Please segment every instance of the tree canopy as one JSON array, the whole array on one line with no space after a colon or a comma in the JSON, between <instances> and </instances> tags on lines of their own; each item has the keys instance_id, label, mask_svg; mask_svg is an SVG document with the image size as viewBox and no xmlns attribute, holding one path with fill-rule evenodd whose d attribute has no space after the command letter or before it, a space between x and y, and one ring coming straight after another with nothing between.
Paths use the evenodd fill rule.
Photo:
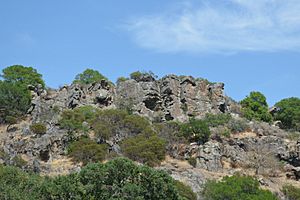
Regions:
<instances>
[{"instance_id":1,"label":"tree canopy","mask_svg":"<svg viewBox=\"0 0 300 200\"><path fill-rule=\"evenodd\" d=\"M266 98L262 93L258 92L251 92L249 96L248 96L240 102L242 106L242 110L244 117L245 117L250 120L256 119L255 120L268 122L272 121L272 116L269 112L268 109L268 105L266 99Z\"/></svg>"},{"instance_id":2,"label":"tree canopy","mask_svg":"<svg viewBox=\"0 0 300 200\"><path fill-rule=\"evenodd\" d=\"M9 199L20 200L24 199L33 200L57 200L61 199L84 200L96 199L101 200L113 199L124 200L194 200L195 196L189 187L177 183L165 172L153 169L146 166L137 165L128 159L122 158L118 158L104 164L98 163L93 163L86 166L78 173L55 177L44 177L26 173L14 167L0 166L0 199Z\"/></svg>"},{"instance_id":3,"label":"tree canopy","mask_svg":"<svg viewBox=\"0 0 300 200\"><path fill-rule=\"evenodd\" d=\"M42 85L43 89L45 87L45 83L42 78L42 75L37 72L37 70L31 67L27 67L20 65L14 65L3 69L3 74L0 76L6 81L12 83L17 83L25 86L26 87L29 85L37 86L38 84Z\"/></svg>"},{"instance_id":4,"label":"tree canopy","mask_svg":"<svg viewBox=\"0 0 300 200\"><path fill-rule=\"evenodd\" d=\"M280 120L282 123L282 128L287 129L293 129L299 131L300 131L300 99L295 97L290 98L284 99L275 104L275 105L278 109L278 110L274 115L274 119L276 120Z\"/></svg>"},{"instance_id":5,"label":"tree canopy","mask_svg":"<svg viewBox=\"0 0 300 200\"><path fill-rule=\"evenodd\" d=\"M98 81L105 80L109 80L104 76L99 72L99 71L91 69L86 69L85 71L77 75L76 76L74 81L73 82L73 83L86 84L90 84Z\"/></svg>"},{"instance_id":6,"label":"tree canopy","mask_svg":"<svg viewBox=\"0 0 300 200\"><path fill-rule=\"evenodd\" d=\"M8 115L9 116L17 118L23 116L27 112L31 105L31 97L30 93L24 85L21 85L17 83L12 83L4 81L0 81L0 123L7 122L5 119L8 119Z\"/></svg>"},{"instance_id":7,"label":"tree canopy","mask_svg":"<svg viewBox=\"0 0 300 200\"><path fill-rule=\"evenodd\" d=\"M259 183L256 179L248 176L235 175L230 177L225 177L219 182L215 181L211 181L207 182L203 191L203 195L205 200L222 200L226 199L235 200L272 200L279 200L276 196L269 191L261 189L260 190Z\"/></svg>"}]
</instances>

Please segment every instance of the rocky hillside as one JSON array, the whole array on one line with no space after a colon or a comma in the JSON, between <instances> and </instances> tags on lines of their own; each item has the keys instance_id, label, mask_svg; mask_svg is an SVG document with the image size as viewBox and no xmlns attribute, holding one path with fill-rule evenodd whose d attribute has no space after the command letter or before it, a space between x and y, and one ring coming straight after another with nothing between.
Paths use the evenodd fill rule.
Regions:
<instances>
[{"instance_id":1,"label":"rocky hillside","mask_svg":"<svg viewBox=\"0 0 300 200\"><path fill-rule=\"evenodd\" d=\"M58 89L45 89L41 86L31 87L32 99L32 105L25 119L13 125L1 125L0 134L0 163L19 166L25 170L32 171L51 176L70 173L81 169L82 163L73 161L67 154L69 146L73 139L70 135L70 131L60 125L63 113L67 110L74 110L86 106L91 106L97 109L104 110L116 109L126 110L133 115L145 117L153 127L162 127L156 133L167 140L166 153L166 159L154 167L167 171L174 178L181 181L190 186L198 195L198 199L202 199L201 192L206 182L212 179L219 180L225 176L237 173L256 176L259 180L262 187L270 189L281 199L285 198L281 190L282 186L288 183L300 187L300 141L298 141L298 133L289 133L270 123L245 120L241 115L241 106L225 95L223 83L211 83L207 80L194 78L190 76L181 76L169 75L157 80L148 73L138 78L120 81L115 85L108 81L104 80L89 84L80 84L76 83L64 86ZM211 134L208 140L202 143L174 138L172 134L180 129L170 128L171 122L182 123L187 123L190 118L207 120ZM87 131L77 131L77 138L85 134L98 143L109 145L109 151L119 155L123 155L122 142L131 136L126 125L114 135L104 138L99 137L95 130L96 125L83 120L83 125L87 127ZM34 133L31 124L45 123L46 129L42 134ZM226 116L225 122L213 123L212 116Z\"/></svg>"}]
</instances>

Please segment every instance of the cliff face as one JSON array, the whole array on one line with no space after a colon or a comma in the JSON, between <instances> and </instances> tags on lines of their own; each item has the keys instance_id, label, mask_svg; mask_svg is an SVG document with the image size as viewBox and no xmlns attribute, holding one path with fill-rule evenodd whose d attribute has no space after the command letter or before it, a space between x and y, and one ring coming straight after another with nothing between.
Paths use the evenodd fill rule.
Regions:
<instances>
[{"instance_id":1,"label":"cliff face","mask_svg":"<svg viewBox=\"0 0 300 200\"><path fill-rule=\"evenodd\" d=\"M205 80L197 80L190 76L180 77L174 75L170 75L158 80L151 78L146 78L138 80L129 80L118 83L116 87L106 81L103 81L86 86L82 86L75 84L69 86L65 86L58 90L52 90L40 92L40 95L35 95L31 112L33 117L34 121L45 120L55 122L55 119L50 119L49 111L56 110L61 110L67 108L71 109L83 105L91 105L103 108L118 108L129 109L133 112L147 117L152 120L161 121L176 120L181 121L185 121L190 117L202 117L207 113L220 113L231 112L231 106L238 106L224 95L224 83L210 83Z\"/></svg>"},{"instance_id":2,"label":"cliff face","mask_svg":"<svg viewBox=\"0 0 300 200\"><path fill-rule=\"evenodd\" d=\"M61 112L66 109L72 109L85 105L89 105L104 109L117 108L126 109L132 112L146 117L154 122L162 122L171 120L186 121L191 117L200 118L204 117L206 113L230 113L236 121L242 120L238 115L240 106L225 95L223 83L210 83L206 80L194 78L190 76L182 76L168 75L157 81L151 76L119 82L116 86L107 81L103 81L85 86L75 84L64 86L57 90L42 90L37 88L32 91L33 99L27 120L15 125L8 132L4 126L0 127L0 163L15 164L17 156L21 156L27 163L26 168L49 175L57 175L79 170L81 165L73 162L65 155L69 138L66 130L60 129L58 123ZM279 128L265 123L251 122L246 121L249 128L246 132L232 135L228 138L224 137L212 136L208 142L202 145L176 142L169 142L167 158L159 168L168 171L175 179L179 179L192 187L198 193L208 179L218 179L226 175L231 175L237 172L247 174L255 174L253 169L269 175L260 179L262 185L281 195L280 190L282 184L287 182L286 176L290 179L288 183L299 184L300 174L300 141L288 139L287 133ZM29 129L30 123L41 122L47 124L47 132L42 135L33 134ZM188 159L194 159L195 163L194 167L188 164ZM118 145L111 141L105 141L111 147ZM285 166L277 166L279 160L286 162ZM1 156L1 149L5 153L6 157ZM217 128L211 132L218 132Z\"/></svg>"}]
</instances>

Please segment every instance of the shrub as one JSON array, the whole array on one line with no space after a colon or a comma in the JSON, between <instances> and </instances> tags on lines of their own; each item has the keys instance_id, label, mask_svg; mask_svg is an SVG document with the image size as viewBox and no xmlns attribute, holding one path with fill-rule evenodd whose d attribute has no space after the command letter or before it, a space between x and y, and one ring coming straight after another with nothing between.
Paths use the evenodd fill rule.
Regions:
<instances>
[{"instance_id":1,"label":"shrub","mask_svg":"<svg viewBox=\"0 0 300 200\"><path fill-rule=\"evenodd\" d=\"M218 126L227 124L232 118L230 114L223 114L225 113L217 114L210 114L208 113L203 120L207 123L208 126L212 127L216 127Z\"/></svg>"},{"instance_id":2,"label":"shrub","mask_svg":"<svg viewBox=\"0 0 300 200\"><path fill-rule=\"evenodd\" d=\"M146 77L150 80L156 80L154 79L158 77L154 74L154 73L150 71L148 72L143 72L137 71L135 72L134 72L130 74L130 78L135 80L139 82L140 81L144 78L146 78Z\"/></svg>"},{"instance_id":3,"label":"shrub","mask_svg":"<svg viewBox=\"0 0 300 200\"><path fill-rule=\"evenodd\" d=\"M102 110L98 112L95 118L92 122L92 127L95 132L96 136L106 140L113 136L117 134L123 129L125 128L124 125L124 119L129 114L125 111L115 109L112 109L108 110Z\"/></svg>"},{"instance_id":4,"label":"shrub","mask_svg":"<svg viewBox=\"0 0 300 200\"><path fill-rule=\"evenodd\" d=\"M76 108L73 110L67 110L63 111L62 116L61 114L61 119L59 120L59 124L61 128L65 128L66 129L70 132L77 131L82 131L86 132L88 129L89 128L84 125L84 122L91 123L91 122L96 116L98 110L95 108L91 106L83 106Z\"/></svg>"},{"instance_id":5,"label":"shrub","mask_svg":"<svg viewBox=\"0 0 300 200\"><path fill-rule=\"evenodd\" d=\"M27 112L31 105L31 96L29 91L23 86L19 84L0 81L0 123L4 123L8 120L7 116L14 117L14 118L23 117Z\"/></svg>"},{"instance_id":6,"label":"shrub","mask_svg":"<svg viewBox=\"0 0 300 200\"><path fill-rule=\"evenodd\" d=\"M259 182L255 179L251 177L247 176L235 175L231 177L224 177L220 182L214 181L208 181L205 185L203 192L203 196L205 200L222 200L226 199L235 200L248 199L255 200L253 199L262 200L260 199L267 200L277 200L277 197L269 191L265 190L259 188Z\"/></svg>"},{"instance_id":7,"label":"shrub","mask_svg":"<svg viewBox=\"0 0 300 200\"><path fill-rule=\"evenodd\" d=\"M188 160L188 162L191 166L196 167L197 163L197 162L196 158L190 157Z\"/></svg>"},{"instance_id":8,"label":"shrub","mask_svg":"<svg viewBox=\"0 0 300 200\"><path fill-rule=\"evenodd\" d=\"M30 126L30 130L35 134L41 135L46 133L47 129L45 125L42 123L36 123L31 125Z\"/></svg>"},{"instance_id":9,"label":"shrub","mask_svg":"<svg viewBox=\"0 0 300 200\"><path fill-rule=\"evenodd\" d=\"M109 138L118 134L127 135L136 135L141 133L148 134L152 134L153 132L151 125L148 120L140 116L136 115L129 115L126 111L122 110L112 109L110 110L102 110L98 112L95 118L92 123L92 127L94 130L96 134L96 136L101 138L105 140L109 139Z\"/></svg>"},{"instance_id":10,"label":"shrub","mask_svg":"<svg viewBox=\"0 0 300 200\"><path fill-rule=\"evenodd\" d=\"M2 76L4 79L6 81L10 83L15 83L21 85L26 88L29 84L30 85L36 86L40 84L44 89L45 85L45 84L42 78L42 75L37 72L37 70L31 67L25 67L21 65L14 65L3 69L3 73Z\"/></svg>"},{"instance_id":11,"label":"shrub","mask_svg":"<svg viewBox=\"0 0 300 200\"><path fill-rule=\"evenodd\" d=\"M278 108L278 110L274 115L275 120L280 120L282 123L282 127L280 128L289 129L294 129L292 130L300 131L300 99L295 97L291 97L293 98L284 99L274 105Z\"/></svg>"},{"instance_id":12,"label":"shrub","mask_svg":"<svg viewBox=\"0 0 300 200\"><path fill-rule=\"evenodd\" d=\"M190 119L191 120L187 123L182 124L181 127L180 135L184 136L186 138L191 142L196 142L202 144L203 144L208 141L209 138L211 133L210 132L209 128L205 121L202 120Z\"/></svg>"},{"instance_id":13,"label":"shrub","mask_svg":"<svg viewBox=\"0 0 300 200\"><path fill-rule=\"evenodd\" d=\"M107 153L108 148L106 144L98 144L90 139L88 138L81 138L77 141L75 141L70 144L68 150L68 155L71 157L73 161L78 162L82 162L84 166L85 165L90 162L97 162L102 161L104 160Z\"/></svg>"},{"instance_id":14,"label":"shrub","mask_svg":"<svg viewBox=\"0 0 300 200\"><path fill-rule=\"evenodd\" d=\"M117 80L117 84L122 83L120 82L125 82L126 80L130 80L128 78L124 77L119 77Z\"/></svg>"},{"instance_id":15,"label":"shrub","mask_svg":"<svg viewBox=\"0 0 300 200\"><path fill-rule=\"evenodd\" d=\"M178 191L179 195L184 199L181 200L197 200L197 196L196 193L194 193L192 189L188 186L179 181L175 181L175 185Z\"/></svg>"},{"instance_id":16,"label":"shrub","mask_svg":"<svg viewBox=\"0 0 300 200\"><path fill-rule=\"evenodd\" d=\"M228 125L227 125L231 132L234 133L239 133L244 132L250 129L250 126L248 124L246 120L242 119L233 119L229 121Z\"/></svg>"},{"instance_id":17,"label":"shrub","mask_svg":"<svg viewBox=\"0 0 300 200\"><path fill-rule=\"evenodd\" d=\"M166 151L165 148L165 141L154 134L150 136L148 136L144 134L140 134L136 136L131 138L129 138L124 140L121 145L122 150L124 153L124 155L131 159L139 162L144 163L150 166L155 166L159 164L163 159L164 161Z\"/></svg>"},{"instance_id":18,"label":"shrub","mask_svg":"<svg viewBox=\"0 0 300 200\"><path fill-rule=\"evenodd\" d=\"M76 76L74 81L72 82L74 83L85 84L89 84L103 80L108 80L108 79L96 70L90 69L86 69L84 72L77 75Z\"/></svg>"},{"instance_id":19,"label":"shrub","mask_svg":"<svg viewBox=\"0 0 300 200\"><path fill-rule=\"evenodd\" d=\"M245 117L250 120L256 120L260 121L271 122L272 120L272 115L269 113L268 109L268 105L266 101L266 98L263 94L259 92L251 92L249 96L248 96L240 102L242 107L242 112L244 116Z\"/></svg>"},{"instance_id":20,"label":"shrub","mask_svg":"<svg viewBox=\"0 0 300 200\"><path fill-rule=\"evenodd\" d=\"M291 185L285 185L284 187L283 185L282 191L286 197L287 199L288 200L299 200L300 198L300 188L295 187Z\"/></svg>"}]
</instances>

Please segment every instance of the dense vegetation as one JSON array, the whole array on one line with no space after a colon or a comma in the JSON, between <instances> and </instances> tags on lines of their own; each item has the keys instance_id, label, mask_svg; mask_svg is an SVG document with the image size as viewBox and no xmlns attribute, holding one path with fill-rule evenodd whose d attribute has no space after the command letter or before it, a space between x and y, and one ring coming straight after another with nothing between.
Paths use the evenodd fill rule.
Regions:
<instances>
[{"instance_id":1,"label":"dense vegetation","mask_svg":"<svg viewBox=\"0 0 300 200\"><path fill-rule=\"evenodd\" d=\"M30 67L25 67L21 65L15 65L3 69L1 76L3 80L0 80L0 123L6 123L11 124L15 123L18 119L23 117L27 112L31 105L31 95L28 89L29 85L36 87L39 85L43 88L46 86L42 78L42 75L37 72L37 70Z\"/></svg>"},{"instance_id":2,"label":"dense vegetation","mask_svg":"<svg viewBox=\"0 0 300 200\"><path fill-rule=\"evenodd\" d=\"M35 87L39 85L40 84L43 88L45 87L45 83L43 79L42 80L42 75L37 72L37 70L31 67L25 67L21 65L14 65L3 69L3 73L1 76L6 82L13 83L17 83L26 87L29 85L31 85Z\"/></svg>"},{"instance_id":3,"label":"dense vegetation","mask_svg":"<svg viewBox=\"0 0 300 200\"><path fill-rule=\"evenodd\" d=\"M266 98L262 93L258 92L251 92L249 96L248 96L240 102L242 107L242 110L244 117L250 120L255 120L268 122L272 121L272 116L269 112L268 109L268 105L266 101Z\"/></svg>"},{"instance_id":4,"label":"dense vegetation","mask_svg":"<svg viewBox=\"0 0 300 200\"><path fill-rule=\"evenodd\" d=\"M275 114L274 117L275 120L280 120L282 123L282 128L286 129L290 129L298 131L300 131L300 99L298 98L293 97L293 98L284 99L274 105L276 106L278 110Z\"/></svg>"},{"instance_id":5,"label":"dense vegetation","mask_svg":"<svg viewBox=\"0 0 300 200\"><path fill-rule=\"evenodd\" d=\"M226 199L235 200L277 200L277 197L269 191L265 190L259 188L259 182L255 179L251 177L245 176L235 175L231 177L225 177L219 182L215 181L211 181L207 182L203 191L203 195L205 200L222 200Z\"/></svg>"},{"instance_id":6,"label":"dense vegetation","mask_svg":"<svg viewBox=\"0 0 300 200\"><path fill-rule=\"evenodd\" d=\"M105 200L109 199L128 200L136 199L139 200L194 200L195 194L191 192L190 188L180 183L175 182L169 175L162 171L157 171L146 166L137 166L131 161L123 158L119 158L104 164L98 163L90 164L85 167L78 173L51 178L45 177L41 177L36 175L23 172L17 168L11 167L0 166L0 199L29 200L59 200L63 199L74 200L88 200L92 199Z\"/></svg>"},{"instance_id":7,"label":"dense vegetation","mask_svg":"<svg viewBox=\"0 0 300 200\"><path fill-rule=\"evenodd\" d=\"M76 140L76 132L81 132L85 133L91 128L94 132L96 139L103 142L117 135L124 139L118 142L120 144L122 153L133 160L153 166L158 164L165 158L166 148L166 143L164 139L160 138L148 120L140 116L130 114L126 111L114 109L102 110L97 109L90 106L83 106L72 110L67 110L62 113L60 124L61 127L67 129L70 133L70 137L72 140ZM104 159L107 153L103 144L102 146L88 139L84 138L72 143L69 154L75 161L79 161L84 163L100 161Z\"/></svg>"},{"instance_id":8,"label":"dense vegetation","mask_svg":"<svg viewBox=\"0 0 300 200\"><path fill-rule=\"evenodd\" d=\"M24 86L17 83L11 83L4 81L0 81L0 123L9 123L9 125L12 121L16 121L17 118L20 118L24 116L27 112L31 105L31 96L29 91Z\"/></svg>"}]
</instances>

